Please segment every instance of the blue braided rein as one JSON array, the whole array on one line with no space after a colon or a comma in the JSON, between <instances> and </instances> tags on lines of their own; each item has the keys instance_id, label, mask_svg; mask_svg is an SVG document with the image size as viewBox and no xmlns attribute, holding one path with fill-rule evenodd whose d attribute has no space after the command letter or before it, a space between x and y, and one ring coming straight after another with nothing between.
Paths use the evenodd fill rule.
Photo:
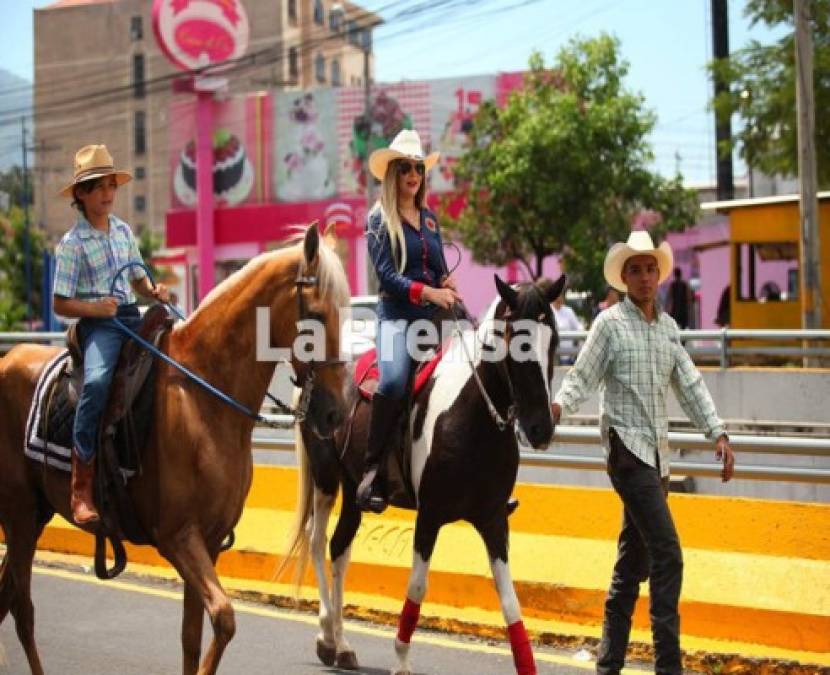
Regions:
<instances>
[{"instance_id":1,"label":"blue braided rein","mask_svg":"<svg viewBox=\"0 0 830 675\"><path fill-rule=\"evenodd\" d=\"M220 390L161 351L157 347L140 336L116 317L112 318L118 328L136 342L151 353L182 373L189 379L202 387L225 403L254 420L274 428L281 428L262 415L251 410L246 406ZM115 285L120 276L127 270L133 267L141 267L147 275L153 288L157 287L151 272L144 263L133 261L120 268L113 279L110 290L111 295L116 296ZM288 414L296 414L293 409L266 392L266 394L279 409ZM172 310L180 319L185 320L182 315L171 303L163 302L165 306Z\"/></svg>"}]
</instances>

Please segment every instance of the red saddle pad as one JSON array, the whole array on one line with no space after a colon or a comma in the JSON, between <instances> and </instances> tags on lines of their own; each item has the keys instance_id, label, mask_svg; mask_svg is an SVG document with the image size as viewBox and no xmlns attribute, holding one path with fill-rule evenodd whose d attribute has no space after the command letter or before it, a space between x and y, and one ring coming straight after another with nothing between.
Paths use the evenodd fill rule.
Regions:
<instances>
[{"instance_id":1,"label":"red saddle pad","mask_svg":"<svg viewBox=\"0 0 830 675\"><path fill-rule=\"evenodd\" d=\"M376 348L372 348L363 354L356 363L354 374L354 381L362 396L367 400L371 400L377 388L379 377L379 372L376 355ZM419 393L431 376L443 356L443 349L439 348L434 356L428 361L420 363L416 371L414 386L414 396Z\"/></svg>"}]
</instances>

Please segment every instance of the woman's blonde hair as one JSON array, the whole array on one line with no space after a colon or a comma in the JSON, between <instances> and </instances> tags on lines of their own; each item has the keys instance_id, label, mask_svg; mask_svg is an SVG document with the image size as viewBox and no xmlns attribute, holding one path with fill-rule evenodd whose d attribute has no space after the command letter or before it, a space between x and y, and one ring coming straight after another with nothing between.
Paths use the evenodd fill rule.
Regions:
<instances>
[{"instance_id":1,"label":"woman's blonde hair","mask_svg":"<svg viewBox=\"0 0 830 675\"><path fill-rule=\"evenodd\" d=\"M381 186L380 196L370 211L370 216L380 211L382 223L386 225L389 235L393 256L398 262L398 272L402 274L407 262L407 255L401 219L398 208L398 164L399 160L393 160L388 163ZM422 209L426 202L426 175L424 175L419 189L414 198L415 205L418 209ZM403 160L414 162L418 160ZM400 250L400 257L396 252Z\"/></svg>"}]
</instances>

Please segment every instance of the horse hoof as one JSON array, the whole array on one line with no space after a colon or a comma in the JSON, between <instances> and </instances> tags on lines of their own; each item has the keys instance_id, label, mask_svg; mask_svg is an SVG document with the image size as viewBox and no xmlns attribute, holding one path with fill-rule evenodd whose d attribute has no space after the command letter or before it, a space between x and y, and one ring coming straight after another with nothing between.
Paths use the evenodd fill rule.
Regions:
<instances>
[{"instance_id":1,"label":"horse hoof","mask_svg":"<svg viewBox=\"0 0 830 675\"><path fill-rule=\"evenodd\" d=\"M317 649L316 649L318 657L323 664L328 667L333 666L337 657L335 644L329 645L323 639L318 638L316 643Z\"/></svg>"},{"instance_id":2,"label":"horse hoof","mask_svg":"<svg viewBox=\"0 0 830 675\"><path fill-rule=\"evenodd\" d=\"M358 670L359 668L358 660L354 651L350 650L338 653L336 657L336 664L339 669L346 670Z\"/></svg>"}]
</instances>

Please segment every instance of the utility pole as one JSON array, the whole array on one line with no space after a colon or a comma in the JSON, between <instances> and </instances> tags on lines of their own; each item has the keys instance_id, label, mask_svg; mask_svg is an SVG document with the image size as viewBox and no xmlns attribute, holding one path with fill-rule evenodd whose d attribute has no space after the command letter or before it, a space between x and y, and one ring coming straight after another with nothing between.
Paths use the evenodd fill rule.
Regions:
<instances>
[{"instance_id":1,"label":"utility pole","mask_svg":"<svg viewBox=\"0 0 830 675\"><path fill-rule=\"evenodd\" d=\"M815 151L815 116L813 92L813 44L811 30L813 14L813 0L794 0L796 89L797 105L798 165L800 185L800 214L801 236L800 242L802 327L806 329L822 328L822 304L817 192L817 175Z\"/></svg>"},{"instance_id":2,"label":"utility pole","mask_svg":"<svg viewBox=\"0 0 830 675\"><path fill-rule=\"evenodd\" d=\"M715 112L716 119L717 192L718 200L728 200L734 198L734 183L732 155L730 150L727 154L721 150L723 144L731 143L731 122L728 118L722 121ZM728 7L727 0L711 0L712 29L713 43L713 55L716 62L728 59L730 55L728 33ZM729 89L726 83L716 74L714 78L714 93L716 97Z\"/></svg>"},{"instance_id":3,"label":"utility pole","mask_svg":"<svg viewBox=\"0 0 830 675\"><path fill-rule=\"evenodd\" d=\"M31 293L32 289L31 266L31 253L29 207L29 201L28 160L27 133L25 117L21 117L22 145L21 144L22 154L23 182L22 201L24 216L24 256L26 308L26 320L28 329L31 330Z\"/></svg>"}]
</instances>

